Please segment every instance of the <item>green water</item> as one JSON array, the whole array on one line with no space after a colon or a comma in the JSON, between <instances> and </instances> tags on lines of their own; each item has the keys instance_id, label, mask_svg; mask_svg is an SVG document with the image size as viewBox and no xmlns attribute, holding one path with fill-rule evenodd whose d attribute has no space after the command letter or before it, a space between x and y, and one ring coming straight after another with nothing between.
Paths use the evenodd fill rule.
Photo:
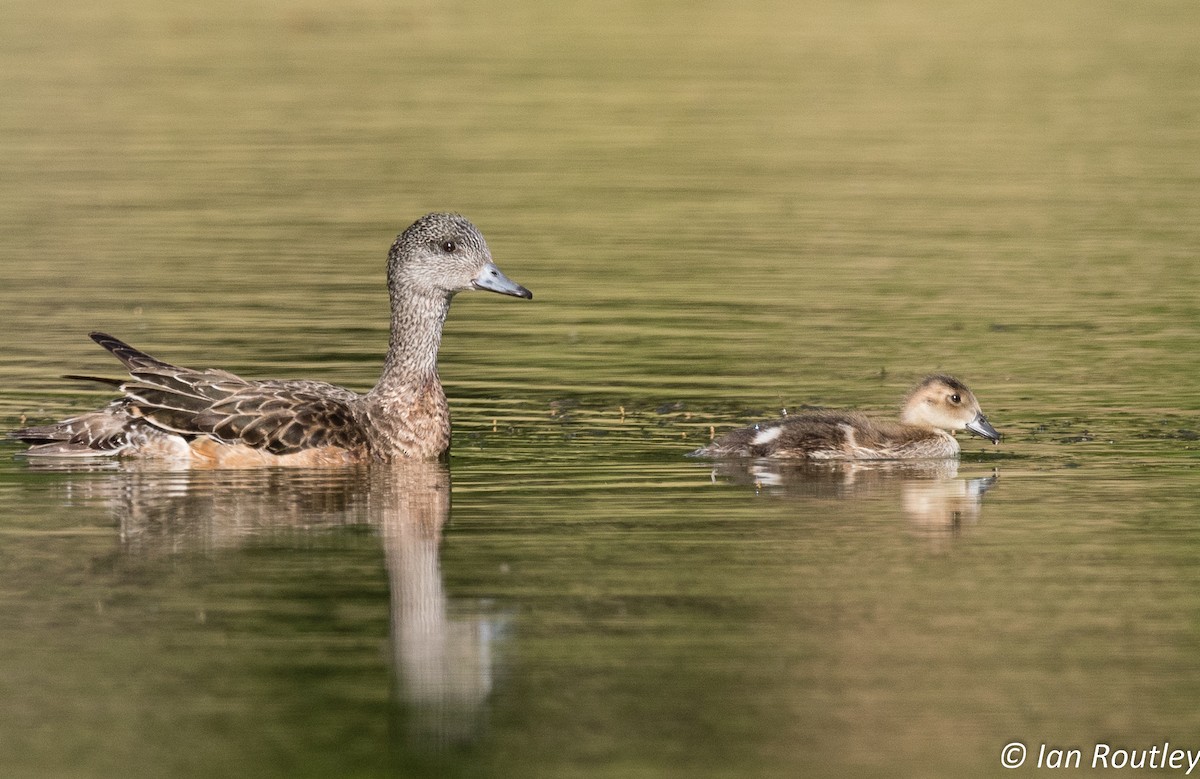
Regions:
<instances>
[{"instance_id":1,"label":"green water","mask_svg":"<svg viewBox=\"0 0 1200 779\"><path fill-rule=\"evenodd\" d=\"M0 774L7 776L966 776L999 774L1006 743L1066 749L1200 747L1200 394L1200 8L1193 3L1021 2L992 7L945 2L555 3L211 3L175 8L128 0L102 5L9 2L0 37L0 427L50 419L104 403L106 393L60 379L62 373L116 374L114 362L85 335L102 328L167 360L261 377L315 377L363 390L374 382L388 337L382 261L393 236L425 210L456 208L480 225L502 270L536 293L531 303L472 293L456 300L443 344L441 370L456 422L450 467L317 473L192 473L133 468L37 469L0 442ZM911 382L935 370L967 380L1005 440L997 447L969 438L957 466L805 469L704 463L683 458L711 432L812 404L891 413Z\"/></svg>"}]
</instances>

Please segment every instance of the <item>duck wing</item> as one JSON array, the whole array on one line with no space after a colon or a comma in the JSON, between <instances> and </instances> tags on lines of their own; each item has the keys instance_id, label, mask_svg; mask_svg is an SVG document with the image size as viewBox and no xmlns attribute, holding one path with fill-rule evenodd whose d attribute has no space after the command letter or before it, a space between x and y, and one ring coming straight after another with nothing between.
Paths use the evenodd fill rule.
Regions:
<instances>
[{"instance_id":1,"label":"duck wing","mask_svg":"<svg viewBox=\"0 0 1200 779\"><path fill-rule=\"evenodd\" d=\"M367 444L358 421L359 394L324 382L275 380L251 381L218 369L194 370L165 363L105 333L92 333L90 337L123 362L133 380L120 383L125 396L121 401L131 416L142 419L159 429L189 437L207 435L225 443L240 444L280 455L307 449L332 446L353 449Z\"/></svg>"}]
</instances>

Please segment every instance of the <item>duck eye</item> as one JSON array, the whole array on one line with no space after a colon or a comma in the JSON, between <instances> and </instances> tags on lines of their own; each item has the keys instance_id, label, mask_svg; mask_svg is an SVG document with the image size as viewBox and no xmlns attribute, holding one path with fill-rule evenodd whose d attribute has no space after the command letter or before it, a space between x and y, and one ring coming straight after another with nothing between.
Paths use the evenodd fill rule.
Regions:
<instances>
[{"instance_id":1,"label":"duck eye","mask_svg":"<svg viewBox=\"0 0 1200 779\"><path fill-rule=\"evenodd\" d=\"M445 240L441 245L441 249L448 254L453 253L457 250L457 245L454 241L450 240Z\"/></svg>"},{"instance_id":2,"label":"duck eye","mask_svg":"<svg viewBox=\"0 0 1200 779\"><path fill-rule=\"evenodd\" d=\"M959 394L956 393L949 396L952 403L957 404L961 402L961 398Z\"/></svg>"}]
</instances>

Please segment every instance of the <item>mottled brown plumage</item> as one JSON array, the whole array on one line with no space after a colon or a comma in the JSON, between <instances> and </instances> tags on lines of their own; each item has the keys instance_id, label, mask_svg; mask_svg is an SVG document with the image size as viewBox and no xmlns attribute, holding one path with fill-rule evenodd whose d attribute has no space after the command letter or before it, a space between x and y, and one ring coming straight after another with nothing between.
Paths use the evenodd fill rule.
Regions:
<instances>
[{"instance_id":1,"label":"mottled brown plumage","mask_svg":"<svg viewBox=\"0 0 1200 779\"><path fill-rule=\"evenodd\" d=\"M220 369L193 370L166 363L98 331L90 336L124 364L131 378L116 383L125 395L102 409L52 424L15 430L12 435L32 444L28 456L151 456L186 458L195 466L322 465L377 460L432 459L444 456L450 447L450 410L436 370L442 328L453 296L463 290L480 289L531 299L531 292L506 278L494 264L481 234L467 219L455 214L434 213L421 218L396 238L388 257L388 287L393 312L389 348L380 380L365 396L325 382L298 380L247 380Z\"/></svg>"},{"instance_id":2,"label":"mottled brown plumage","mask_svg":"<svg viewBox=\"0 0 1200 779\"><path fill-rule=\"evenodd\" d=\"M960 447L951 431L964 429L997 442L1000 437L984 416L974 395L962 382L950 376L934 375L923 380L906 397L899 422L875 420L857 411L817 411L785 416L778 420L730 431L706 446L692 452L691 456L714 457L759 457L789 459L831 460L944 458L957 456Z\"/></svg>"}]
</instances>

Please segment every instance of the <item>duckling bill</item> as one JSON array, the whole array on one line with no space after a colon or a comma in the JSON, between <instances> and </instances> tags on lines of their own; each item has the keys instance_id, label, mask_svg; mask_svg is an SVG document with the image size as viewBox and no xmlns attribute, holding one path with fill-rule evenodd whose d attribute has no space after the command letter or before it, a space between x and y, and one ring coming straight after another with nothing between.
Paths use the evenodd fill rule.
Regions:
<instances>
[{"instance_id":1,"label":"duckling bill","mask_svg":"<svg viewBox=\"0 0 1200 779\"><path fill-rule=\"evenodd\" d=\"M944 375L931 375L921 382L905 397L899 421L876 420L856 411L819 411L785 416L780 419L730 431L706 446L689 453L698 457L748 457L821 460L931 459L956 457L961 450L953 431L965 430L996 443L1002 438L985 417L974 394L959 379Z\"/></svg>"},{"instance_id":2,"label":"duckling bill","mask_svg":"<svg viewBox=\"0 0 1200 779\"><path fill-rule=\"evenodd\" d=\"M103 382L117 386L124 394L106 407L56 423L13 431L12 435L32 445L26 455L59 457L98 456L165 457L203 467L240 467L264 465L313 466L445 457L449 449L451 428L448 404L436 368L443 325L453 297L460 292L479 289L530 300L532 292L505 276L494 263L485 240L475 226L459 214L431 213L416 221L397 237L387 257L387 281L392 310L389 347L379 382L365 395L317 380L248 380L218 369L190 369L163 362L105 333L93 332L90 337L124 364L130 379Z\"/></svg>"}]
</instances>

